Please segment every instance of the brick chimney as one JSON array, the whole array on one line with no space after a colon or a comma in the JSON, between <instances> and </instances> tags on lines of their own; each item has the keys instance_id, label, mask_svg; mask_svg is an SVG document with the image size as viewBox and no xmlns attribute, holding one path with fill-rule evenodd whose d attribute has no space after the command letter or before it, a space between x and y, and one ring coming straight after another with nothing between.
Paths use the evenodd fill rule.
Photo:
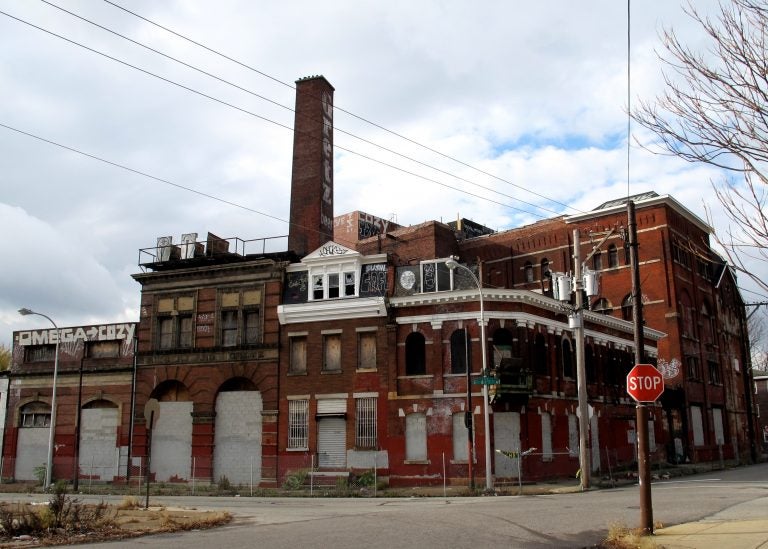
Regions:
<instances>
[{"instance_id":1,"label":"brick chimney","mask_svg":"<svg viewBox=\"0 0 768 549\"><path fill-rule=\"evenodd\" d=\"M323 76L312 76L296 80L296 97L289 233L288 249L303 257L333 238L333 88Z\"/></svg>"}]
</instances>

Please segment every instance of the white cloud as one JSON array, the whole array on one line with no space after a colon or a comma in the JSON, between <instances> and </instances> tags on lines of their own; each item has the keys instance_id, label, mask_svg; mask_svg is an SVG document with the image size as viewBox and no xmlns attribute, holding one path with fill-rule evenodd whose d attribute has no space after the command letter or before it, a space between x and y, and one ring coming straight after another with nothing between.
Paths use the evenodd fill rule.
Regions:
<instances>
[{"instance_id":1,"label":"white cloud","mask_svg":"<svg viewBox=\"0 0 768 549\"><path fill-rule=\"evenodd\" d=\"M523 5L498 0L475 5L457 1L325 2L254 3L241 0L130 3L130 8L287 83L311 74L324 74L336 89L335 104L503 179L584 211L626 192L626 5L609 0L581 4L564 0ZM182 67L40 3L0 0L0 8L257 115L235 110L106 59L4 17L0 17L4 48L0 65L0 122L282 219L288 219L292 132L262 118L292 128L294 113ZM202 197L0 128L2 226L10 244L0 279L0 341L10 341L10 331L30 322L14 313L19 306L36 307L67 323L137 319L139 287L129 276L137 271L138 249L154 246L156 236L194 232L254 238L287 234L286 224ZM535 221L536 209L518 199L559 212L566 208L435 154L337 111L334 125L462 178L511 196L495 194L336 132L335 213L359 209L406 224L463 216L498 229ZM103 3L62 0L60 5L291 108L295 94L292 89L216 56ZM663 85L654 51L660 25L672 25L693 46L701 45L702 34L675 2L656 0L632 9L632 101L657 93ZM629 190L670 193L698 215L715 171L633 149ZM506 205L475 198L342 151L342 146ZM716 1L696 2L703 13L713 13Z\"/></svg>"}]
</instances>

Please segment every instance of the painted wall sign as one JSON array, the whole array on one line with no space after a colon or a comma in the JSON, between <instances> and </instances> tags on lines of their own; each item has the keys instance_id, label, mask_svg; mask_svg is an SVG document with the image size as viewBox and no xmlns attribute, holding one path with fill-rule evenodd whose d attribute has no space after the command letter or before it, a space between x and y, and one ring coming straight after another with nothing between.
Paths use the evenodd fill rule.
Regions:
<instances>
[{"instance_id":1,"label":"painted wall sign","mask_svg":"<svg viewBox=\"0 0 768 549\"><path fill-rule=\"evenodd\" d=\"M287 304L292 303L302 303L308 301L308 275L307 271L286 273L286 282L284 292L284 297L283 301Z\"/></svg>"},{"instance_id":2,"label":"painted wall sign","mask_svg":"<svg viewBox=\"0 0 768 549\"><path fill-rule=\"evenodd\" d=\"M73 328L62 328L58 331L53 329L22 331L16 333L17 339L16 343L21 346L54 344L58 342L65 343L84 341L133 340L136 325L132 323L114 324L90 326Z\"/></svg>"},{"instance_id":3,"label":"painted wall sign","mask_svg":"<svg viewBox=\"0 0 768 549\"><path fill-rule=\"evenodd\" d=\"M386 292L386 274L387 276L386 264L382 263L380 264L367 264L362 266L359 294L361 297L378 296L383 296Z\"/></svg>"},{"instance_id":4,"label":"painted wall sign","mask_svg":"<svg viewBox=\"0 0 768 549\"><path fill-rule=\"evenodd\" d=\"M322 93L322 104L323 126L322 136L323 176L323 190L321 206L321 224L331 235L333 230L333 148L332 144L333 132L333 107L331 95L328 91Z\"/></svg>"}]
</instances>

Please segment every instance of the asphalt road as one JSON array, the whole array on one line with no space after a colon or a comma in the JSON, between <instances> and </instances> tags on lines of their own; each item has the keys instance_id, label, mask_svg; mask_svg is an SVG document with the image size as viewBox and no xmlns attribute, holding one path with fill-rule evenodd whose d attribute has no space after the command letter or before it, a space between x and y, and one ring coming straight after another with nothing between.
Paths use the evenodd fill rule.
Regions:
<instances>
[{"instance_id":1,"label":"asphalt road","mask_svg":"<svg viewBox=\"0 0 768 549\"><path fill-rule=\"evenodd\" d=\"M87 547L117 548L147 546L163 548L208 549L227 547L294 548L298 547L371 548L412 547L422 549L506 547L519 548L562 548L589 547L602 540L613 522L637 527L640 518L638 486L580 493L524 496L453 498L326 498L249 498L165 497L152 498L152 504L207 509L227 509L236 518L230 525L213 530L146 537L119 542L83 545ZM768 463L753 466L653 483L652 491L654 520L664 526L697 520L715 515L728 517L729 509L739 506L739 517L747 510L759 516L768 516ZM16 499L17 495L8 494L1 499Z\"/></svg>"}]
</instances>

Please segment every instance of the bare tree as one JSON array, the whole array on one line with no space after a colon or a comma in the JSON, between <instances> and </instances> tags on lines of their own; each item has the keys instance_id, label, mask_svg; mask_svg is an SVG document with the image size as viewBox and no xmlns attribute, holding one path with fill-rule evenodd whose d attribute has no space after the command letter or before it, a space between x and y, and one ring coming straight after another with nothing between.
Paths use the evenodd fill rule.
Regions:
<instances>
[{"instance_id":1,"label":"bare tree","mask_svg":"<svg viewBox=\"0 0 768 549\"><path fill-rule=\"evenodd\" d=\"M10 347L4 344L0 344L0 371L4 371L10 369L11 357L11 351Z\"/></svg>"},{"instance_id":2,"label":"bare tree","mask_svg":"<svg viewBox=\"0 0 768 549\"><path fill-rule=\"evenodd\" d=\"M766 315L757 313L749 317L748 322L748 327L750 347L750 353L753 370L763 371L768 373L768 329L766 326Z\"/></svg>"},{"instance_id":3,"label":"bare tree","mask_svg":"<svg viewBox=\"0 0 768 549\"><path fill-rule=\"evenodd\" d=\"M768 285L748 266L756 260L768 261L768 222L764 208L768 178L768 2L755 0L723 0L717 19L702 16L690 1L685 12L700 25L709 39L710 47L704 52L694 51L680 42L673 29L662 30L663 50L659 55L664 65L665 92L651 101L641 101L631 117L659 138L657 152L674 155L691 162L702 162L731 172L723 182L713 183L716 196L733 225L714 236L734 268L748 276L768 293ZM711 224L711 211L705 204Z\"/></svg>"}]
</instances>

